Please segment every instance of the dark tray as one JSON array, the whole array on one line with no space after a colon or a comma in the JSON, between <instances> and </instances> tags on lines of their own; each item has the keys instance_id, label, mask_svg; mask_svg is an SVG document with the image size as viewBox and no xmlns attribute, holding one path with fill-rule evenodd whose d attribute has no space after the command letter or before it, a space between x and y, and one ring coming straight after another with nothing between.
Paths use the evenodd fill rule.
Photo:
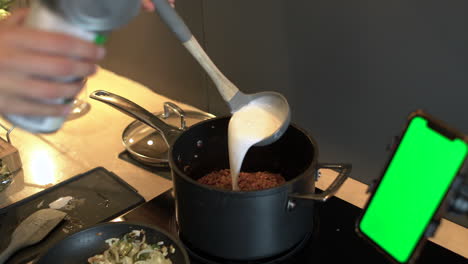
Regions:
<instances>
[{"instance_id":1,"label":"dark tray","mask_svg":"<svg viewBox=\"0 0 468 264\"><path fill-rule=\"evenodd\" d=\"M129 152L125 150L118 155L119 158L130 163L147 171L151 173L157 174L157 175L169 180L171 180L172 179L170 167L159 167L147 165L140 162L134 158L132 156Z\"/></svg>"},{"instance_id":2,"label":"dark tray","mask_svg":"<svg viewBox=\"0 0 468 264\"><path fill-rule=\"evenodd\" d=\"M50 203L62 197L70 196L74 198L67 207L60 209L68 214L64 221L57 226L44 240L37 244L23 249L19 251L6 262L8 264L20 264L27 263L35 259L58 241L71 234L101 222L105 222L111 220L145 202L144 198L134 189L124 181L116 175L102 167L98 167L87 172L76 176L15 204L11 205L0 210L0 233L3 239L0 240L0 251L6 248L10 240L11 235L18 224L28 216L39 209L48 208Z\"/></svg>"}]
</instances>

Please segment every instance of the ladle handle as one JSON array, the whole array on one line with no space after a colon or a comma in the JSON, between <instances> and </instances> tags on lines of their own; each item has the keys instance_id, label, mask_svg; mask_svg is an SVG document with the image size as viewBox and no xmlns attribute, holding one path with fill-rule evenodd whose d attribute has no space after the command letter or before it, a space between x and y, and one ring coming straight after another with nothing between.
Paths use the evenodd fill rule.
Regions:
<instances>
[{"instance_id":1,"label":"ladle handle","mask_svg":"<svg viewBox=\"0 0 468 264\"><path fill-rule=\"evenodd\" d=\"M102 90L98 90L90 93L90 98L100 101L117 109L125 114L134 118L159 131L162 135L168 145L171 146L175 139L182 131L174 127L167 124L156 116L151 113L147 110L135 103L127 99L115 94Z\"/></svg>"},{"instance_id":2,"label":"ladle handle","mask_svg":"<svg viewBox=\"0 0 468 264\"><path fill-rule=\"evenodd\" d=\"M230 106L231 110L236 109L236 107L231 104L231 99L240 91L232 82L228 80L216 66L209 57L192 34L183 20L173 8L172 8L167 0L152 0L156 7L156 11L165 24L171 29L178 39L182 42L185 47L199 63L210 77L215 84L219 92L223 98Z\"/></svg>"},{"instance_id":3,"label":"ladle handle","mask_svg":"<svg viewBox=\"0 0 468 264\"><path fill-rule=\"evenodd\" d=\"M20 247L19 245L12 243L10 243L8 247L2 252L1 251L0 258L0 263L6 263L6 262Z\"/></svg>"},{"instance_id":4,"label":"ladle handle","mask_svg":"<svg viewBox=\"0 0 468 264\"><path fill-rule=\"evenodd\" d=\"M156 11L164 22L171 30L182 43L189 41L193 37L191 32L183 20L169 3L167 0L152 0L156 7Z\"/></svg>"}]
</instances>

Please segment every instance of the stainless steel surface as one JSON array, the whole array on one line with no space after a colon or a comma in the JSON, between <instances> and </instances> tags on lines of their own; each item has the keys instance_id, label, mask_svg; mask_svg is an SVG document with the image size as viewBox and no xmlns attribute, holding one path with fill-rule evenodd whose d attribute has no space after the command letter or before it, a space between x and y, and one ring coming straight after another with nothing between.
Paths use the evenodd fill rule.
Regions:
<instances>
[{"instance_id":1,"label":"stainless steel surface","mask_svg":"<svg viewBox=\"0 0 468 264\"><path fill-rule=\"evenodd\" d=\"M316 200L324 202L335 195L339 189L350 175L352 167L351 164L319 164L318 167L320 169L331 169L340 171L339 175L336 178L322 193L308 193L310 194L294 193L290 194L289 197L294 200L295 199L303 199ZM293 202L291 199L286 207L291 210L291 206Z\"/></svg>"},{"instance_id":2,"label":"stainless steel surface","mask_svg":"<svg viewBox=\"0 0 468 264\"><path fill-rule=\"evenodd\" d=\"M146 124L159 131L168 145L170 146L180 134L182 130L176 127L170 126L147 110L143 108L135 103L127 99L120 96L103 90L99 90L91 93L90 97L97 100L107 104L132 117L137 119Z\"/></svg>"},{"instance_id":3,"label":"stainless steel surface","mask_svg":"<svg viewBox=\"0 0 468 264\"><path fill-rule=\"evenodd\" d=\"M185 114L184 110L183 110L178 106L177 105L170 102L166 102L165 101L164 106L163 118L167 118L169 117L171 112L173 112L179 115L180 119L180 124L179 128L183 131L186 127Z\"/></svg>"},{"instance_id":4,"label":"stainless steel surface","mask_svg":"<svg viewBox=\"0 0 468 264\"><path fill-rule=\"evenodd\" d=\"M15 125L14 127L14 125L9 128L8 129L5 125L1 124L0 123L0 127L3 128L6 132L6 139L8 143L12 144L11 138L10 135L16 127Z\"/></svg>"}]
</instances>

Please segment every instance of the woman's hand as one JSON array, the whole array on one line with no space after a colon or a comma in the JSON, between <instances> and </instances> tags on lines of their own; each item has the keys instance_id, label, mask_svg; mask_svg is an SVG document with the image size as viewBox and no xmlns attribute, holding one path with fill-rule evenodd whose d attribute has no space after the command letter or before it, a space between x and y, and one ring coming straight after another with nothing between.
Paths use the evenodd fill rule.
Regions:
<instances>
[{"instance_id":1,"label":"woman's hand","mask_svg":"<svg viewBox=\"0 0 468 264\"><path fill-rule=\"evenodd\" d=\"M72 98L76 96L83 86L83 82L67 83L52 82L51 79L75 76L85 78L96 71L96 63L104 57L105 52L103 48L88 42L62 34L46 32L27 28L22 25L27 14L27 10L18 10L8 18L0 22L0 113L32 115L40 115L53 116L66 115L70 109L70 106L41 103L42 100L61 98Z\"/></svg>"},{"instance_id":2,"label":"woman's hand","mask_svg":"<svg viewBox=\"0 0 468 264\"><path fill-rule=\"evenodd\" d=\"M142 0L142 4L143 8L147 11L152 12L155 10L155 7L152 1L150 0ZM169 4L173 7L175 7L175 0L168 0Z\"/></svg>"}]
</instances>

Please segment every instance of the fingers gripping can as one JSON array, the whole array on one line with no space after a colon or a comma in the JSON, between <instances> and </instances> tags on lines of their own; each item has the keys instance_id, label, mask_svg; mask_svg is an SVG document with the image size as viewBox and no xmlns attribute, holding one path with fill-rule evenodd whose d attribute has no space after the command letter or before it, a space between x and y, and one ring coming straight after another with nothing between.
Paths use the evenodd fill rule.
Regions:
<instances>
[{"instance_id":1,"label":"fingers gripping can","mask_svg":"<svg viewBox=\"0 0 468 264\"><path fill-rule=\"evenodd\" d=\"M103 44L106 39L106 35L111 31L128 23L131 19L137 15L140 9L140 0L36 0L32 2L30 11L25 22L25 26L45 31L62 33L74 36L84 40L98 44ZM34 133L51 133L60 129L65 121L65 117L57 116L26 116L20 115L8 114L4 117L15 125ZM53 104L66 104L72 102L74 98L60 98L52 100L42 101L42 103ZM51 80L58 82L74 82L79 81L82 77L70 76L69 77L59 78Z\"/></svg>"}]
</instances>

